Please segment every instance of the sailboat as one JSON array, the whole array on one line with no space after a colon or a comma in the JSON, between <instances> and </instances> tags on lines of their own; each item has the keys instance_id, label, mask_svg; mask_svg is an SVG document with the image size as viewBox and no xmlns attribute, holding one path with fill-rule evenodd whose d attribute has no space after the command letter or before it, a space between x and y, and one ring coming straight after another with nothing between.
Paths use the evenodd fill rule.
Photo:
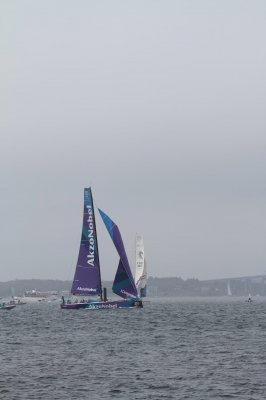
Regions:
<instances>
[{"instance_id":1,"label":"sailboat","mask_svg":"<svg viewBox=\"0 0 266 400\"><path fill-rule=\"evenodd\" d=\"M249 293L248 297L247 302L251 302L249 303L253 302L253 300L251 294Z\"/></svg>"},{"instance_id":2,"label":"sailboat","mask_svg":"<svg viewBox=\"0 0 266 400\"><path fill-rule=\"evenodd\" d=\"M136 252L135 259L136 259L135 274L135 283L138 290L141 298L146 297L147 295L147 267L146 260L144 256L144 245L143 236L139 234L136 234L136 244L135 248Z\"/></svg>"},{"instance_id":3,"label":"sailboat","mask_svg":"<svg viewBox=\"0 0 266 400\"><path fill-rule=\"evenodd\" d=\"M231 287L230 288L230 283L228 280L227 285L227 294L228 296L232 296Z\"/></svg>"},{"instance_id":4,"label":"sailboat","mask_svg":"<svg viewBox=\"0 0 266 400\"><path fill-rule=\"evenodd\" d=\"M71 289L72 299L65 300L64 296L62 296L61 309L77 309L81 308L94 309L138 308L143 306L142 302L138 295L137 289L132 275L123 242L118 226L111 220L109 216L99 209L98 210L108 232L119 255L119 263L112 287L112 291L123 299L112 300L108 300L106 288L102 288L101 272L98 245L98 241L93 200L91 188L84 188L83 224L78 258L73 281ZM98 296L98 299L94 299L93 296ZM81 295L82 299L78 300Z\"/></svg>"}]
</instances>

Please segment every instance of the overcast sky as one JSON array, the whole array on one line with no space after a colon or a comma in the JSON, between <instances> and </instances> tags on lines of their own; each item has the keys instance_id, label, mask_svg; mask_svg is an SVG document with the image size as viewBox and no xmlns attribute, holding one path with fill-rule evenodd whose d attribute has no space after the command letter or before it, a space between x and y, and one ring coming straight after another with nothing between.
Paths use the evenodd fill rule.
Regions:
<instances>
[{"instance_id":1,"label":"overcast sky","mask_svg":"<svg viewBox=\"0 0 266 400\"><path fill-rule=\"evenodd\" d=\"M266 0L133 0L92 1L88 0L2 0L0 4L1 109L0 114L1 143L0 152L1 201L0 228L0 281L24 278L72 279L77 258L81 231L83 200L83 188L92 185L95 203L119 225L132 267L134 263L135 232L144 234L145 252L150 275L155 277L172 276L205 279L261 274L266 273L266 189ZM113 279L119 258L101 221L97 221L103 279Z\"/></svg>"}]
</instances>

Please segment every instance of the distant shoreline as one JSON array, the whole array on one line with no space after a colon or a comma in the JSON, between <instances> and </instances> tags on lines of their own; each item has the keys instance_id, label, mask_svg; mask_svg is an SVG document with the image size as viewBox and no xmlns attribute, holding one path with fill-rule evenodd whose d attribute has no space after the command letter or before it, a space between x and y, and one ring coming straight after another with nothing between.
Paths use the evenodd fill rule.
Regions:
<instances>
[{"instance_id":1,"label":"distant shoreline","mask_svg":"<svg viewBox=\"0 0 266 400\"><path fill-rule=\"evenodd\" d=\"M184 280L179 277L167 277L163 278L149 277L147 282L148 296L153 297L187 297L185 296L197 297L242 296L246 296L250 293L254 296L266 296L266 274L260 276L256 276L210 280L188 279ZM27 290L35 289L39 291L56 291L60 293L63 291L69 291L72 283L71 281L56 280L50 279L17 279L4 282L0 282L0 297L21 295ZM104 281L103 286L107 288L109 294L112 292L112 281Z\"/></svg>"}]
</instances>

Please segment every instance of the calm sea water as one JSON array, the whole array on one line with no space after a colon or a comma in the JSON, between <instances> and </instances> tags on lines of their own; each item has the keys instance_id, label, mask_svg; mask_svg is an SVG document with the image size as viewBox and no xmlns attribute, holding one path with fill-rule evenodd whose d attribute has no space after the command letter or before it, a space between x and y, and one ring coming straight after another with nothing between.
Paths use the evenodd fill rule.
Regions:
<instances>
[{"instance_id":1,"label":"calm sea water","mask_svg":"<svg viewBox=\"0 0 266 400\"><path fill-rule=\"evenodd\" d=\"M266 302L259 299L250 304L241 299L190 300L186 299L157 299L145 304L145 309L127 310L61 310L58 303L41 303L19 306L10 311L0 310L0 398L11 400L88 399L92 400L121 399L129 400L138 399L196 399L222 399L261 400L266 398Z\"/></svg>"}]
</instances>

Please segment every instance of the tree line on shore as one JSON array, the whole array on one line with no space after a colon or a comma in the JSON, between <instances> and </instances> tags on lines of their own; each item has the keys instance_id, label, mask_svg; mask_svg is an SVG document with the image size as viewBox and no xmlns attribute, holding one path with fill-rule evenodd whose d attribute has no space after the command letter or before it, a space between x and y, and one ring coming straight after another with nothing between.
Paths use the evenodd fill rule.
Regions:
<instances>
[{"instance_id":1,"label":"tree line on shore","mask_svg":"<svg viewBox=\"0 0 266 400\"><path fill-rule=\"evenodd\" d=\"M266 276L259 276L255 277L251 277L228 279L222 279L203 281L195 278L183 280L181 277L167 277L163 278L149 277L147 284L148 297L167 297L190 296L224 296L228 295L237 296L246 296L250 293L254 295L266 296ZM69 292L72 282L68 281L36 279L28 279L26 280L16 280L4 282L0 282L0 296L2 297L23 295L25 291L34 289L38 291L57 291L59 294L63 292ZM102 286L107 288L109 294L112 292L112 281L105 281Z\"/></svg>"}]
</instances>

